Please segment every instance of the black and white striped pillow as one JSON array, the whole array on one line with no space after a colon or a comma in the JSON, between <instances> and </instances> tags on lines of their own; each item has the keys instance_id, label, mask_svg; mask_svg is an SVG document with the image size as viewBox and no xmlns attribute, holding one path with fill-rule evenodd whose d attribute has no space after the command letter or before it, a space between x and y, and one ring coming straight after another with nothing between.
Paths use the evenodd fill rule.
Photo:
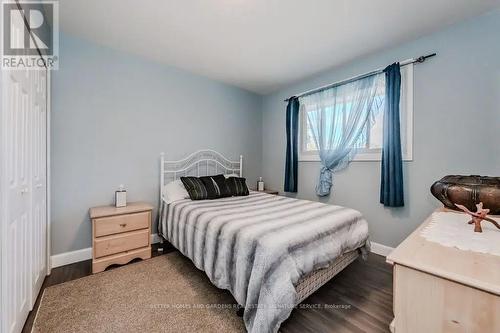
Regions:
<instances>
[{"instance_id":1,"label":"black and white striped pillow","mask_svg":"<svg viewBox=\"0 0 500 333\"><path fill-rule=\"evenodd\" d=\"M203 200L208 199L208 193L206 188L204 184L200 179L201 178L193 177L181 177L181 180L188 193L191 200Z\"/></svg>"},{"instance_id":2,"label":"black and white striped pillow","mask_svg":"<svg viewBox=\"0 0 500 333\"><path fill-rule=\"evenodd\" d=\"M226 182L226 178L221 173L220 175L199 177L204 184L208 194L208 199L215 199L225 197L231 197L231 192Z\"/></svg>"},{"instance_id":3,"label":"black and white striped pillow","mask_svg":"<svg viewBox=\"0 0 500 333\"><path fill-rule=\"evenodd\" d=\"M231 192L232 197L233 196L248 196L249 192L248 188L246 184L246 179L241 177L230 177L226 179L226 182Z\"/></svg>"}]
</instances>

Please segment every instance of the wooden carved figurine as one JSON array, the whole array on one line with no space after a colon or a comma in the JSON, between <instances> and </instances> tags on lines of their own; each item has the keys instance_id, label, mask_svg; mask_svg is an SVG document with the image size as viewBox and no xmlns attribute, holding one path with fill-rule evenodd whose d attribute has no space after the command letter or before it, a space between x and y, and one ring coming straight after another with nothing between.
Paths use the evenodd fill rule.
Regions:
<instances>
[{"instance_id":1,"label":"wooden carved figurine","mask_svg":"<svg viewBox=\"0 0 500 333\"><path fill-rule=\"evenodd\" d=\"M477 210L476 212L472 212L468 210L465 206L457 204L455 204L458 208L462 210L466 213L472 216L472 220L467 223L470 224L474 224L474 232L482 232L481 222L484 220L489 222L496 226L499 230L500 229L500 225L494 220L488 217L487 216L490 210L488 209L483 209L483 203L481 202L478 204L476 204Z\"/></svg>"}]
</instances>

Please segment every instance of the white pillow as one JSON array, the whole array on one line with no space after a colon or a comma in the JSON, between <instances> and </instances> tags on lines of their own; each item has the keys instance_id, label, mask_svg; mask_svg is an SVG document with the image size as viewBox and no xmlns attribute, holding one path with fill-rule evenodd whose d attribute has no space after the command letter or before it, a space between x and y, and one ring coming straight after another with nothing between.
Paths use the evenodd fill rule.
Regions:
<instances>
[{"instance_id":1,"label":"white pillow","mask_svg":"<svg viewBox=\"0 0 500 333\"><path fill-rule=\"evenodd\" d=\"M224 175L226 179L227 178L232 177L236 177L240 178L241 177L237 174L233 173L234 174L229 174L225 175L227 174Z\"/></svg>"},{"instance_id":2,"label":"white pillow","mask_svg":"<svg viewBox=\"0 0 500 333\"><path fill-rule=\"evenodd\" d=\"M178 180L173 181L164 186L164 192L163 190L164 197L164 201L168 204L178 200L185 199L189 198L189 195L182 182L179 178Z\"/></svg>"}]
</instances>

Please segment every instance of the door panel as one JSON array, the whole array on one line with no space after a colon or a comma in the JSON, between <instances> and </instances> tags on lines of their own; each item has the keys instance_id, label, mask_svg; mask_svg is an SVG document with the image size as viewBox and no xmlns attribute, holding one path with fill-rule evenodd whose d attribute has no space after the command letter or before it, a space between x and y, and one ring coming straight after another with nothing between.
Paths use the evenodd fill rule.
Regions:
<instances>
[{"instance_id":1,"label":"door panel","mask_svg":"<svg viewBox=\"0 0 500 333\"><path fill-rule=\"evenodd\" d=\"M8 267L2 267L2 286L7 295L3 305L7 313L6 332L18 332L22 327L31 307L31 245L30 239L32 223L32 213L30 207L31 200L30 195L30 180L28 176L30 171L31 117L29 102L29 94L30 90L29 81L23 71L3 71L2 84L3 94L8 102L2 111L8 114L7 118L11 123L2 123L2 129L8 139L3 142L3 151L14 160L6 161L6 171L9 180L4 201L6 230L8 230L3 241L2 253L7 257Z\"/></svg>"},{"instance_id":2,"label":"door panel","mask_svg":"<svg viewBox=\"0 0 500 333\"><path fill-rule=\"evenodd\" d=\"M41 70L31 71L33 75L32 84L33 129L32 170L32 207L33 221L32 244L33 251L31 257L33 261L32 266L33 271L32 284L33 295L32 296L32 305L33 305L41 287L47 270L46 259L47 237L46 233L47 229L46 212L46 132L47 125L46 120L46 104L45 81L47 78L46 72Z\"/></svg>"}]
</instances>

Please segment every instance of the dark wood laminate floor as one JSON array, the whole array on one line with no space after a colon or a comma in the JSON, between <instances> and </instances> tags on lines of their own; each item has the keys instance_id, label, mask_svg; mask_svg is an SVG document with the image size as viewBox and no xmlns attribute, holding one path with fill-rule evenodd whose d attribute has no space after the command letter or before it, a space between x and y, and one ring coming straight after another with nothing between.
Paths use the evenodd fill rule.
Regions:
<instances>
[{"instance_id":1,"label":"dark wood laminate floor","mask_svg":"<svg viewBox=\"0 0 500 333\"><path fill-rule=\"evenodd\" d=\"M385 258L371 253L367 261L359 259L354 262L307 299L296 309L292 313L289 319L282 324L280 332L287 333L301 333L312 332L316 333L337 332L389 332L389 324L393 317L392 306L392 267L385 263ZM54 268L50 276L46 277L33 311L29 315L22 332L30 332L39 304L41 295L44 289L50 286L86 276L91 274L91 260ZM157 250L157 246L153 246L153 256L162 255ZM173 252L174 248L167 248L164 253Z\"/></svg>"}]
</instances>

